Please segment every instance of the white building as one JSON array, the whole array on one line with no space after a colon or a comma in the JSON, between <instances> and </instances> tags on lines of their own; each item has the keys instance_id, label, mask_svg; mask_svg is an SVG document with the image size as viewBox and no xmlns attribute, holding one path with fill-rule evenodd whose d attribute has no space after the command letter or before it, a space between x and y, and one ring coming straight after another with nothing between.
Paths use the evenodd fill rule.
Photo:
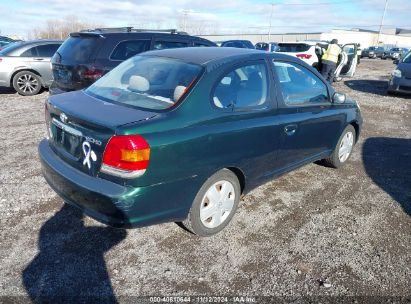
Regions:
<instances>
[{"instance_id":1,"label":"white building","mask_svg":"<svg viewBox=\"0 0 411 304\"><path fill-rule=\"evenodd\" d=\"M239 34L217 35L201 35L205 38L212 41L222 41L236 39L250 40L254 44L258 42L294 42L306 40L327 40L338 39L339 43L343 44L348 43L360 43L362 48L378 45L405 47L411 47L411 30L397 29L384 30L380 35L379 32L359 29L345 30L335 29L329 32L307 33L297 33L275 34Z\"/></svg>"}]
</instances>

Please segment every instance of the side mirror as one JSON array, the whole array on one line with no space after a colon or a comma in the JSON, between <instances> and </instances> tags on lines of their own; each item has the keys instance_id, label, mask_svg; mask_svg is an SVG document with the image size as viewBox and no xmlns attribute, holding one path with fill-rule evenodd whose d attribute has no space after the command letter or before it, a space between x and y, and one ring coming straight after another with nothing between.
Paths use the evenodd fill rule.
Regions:
<instances>
[{"instance_id":1,"label":"side mirror","mask_svg":"<svg viewBox=\"0 0 411 304\"><path fill-rule=\"evenodd\" d=\"M346 95L342 93L335 92L332 98L332 102L337 104L341 104L345 103L346 99Z\"/></svg>"},{"instance_id":2,"label":"side mirror","mask_svg":"<svg viewBox=\"0 0 411 304\"><path fill-rule=\"evenodd\" d=\"M393 65L394 64L398 65L399 64L399 60L397 59L393 61Z\"/></svg>"}]
</instances>

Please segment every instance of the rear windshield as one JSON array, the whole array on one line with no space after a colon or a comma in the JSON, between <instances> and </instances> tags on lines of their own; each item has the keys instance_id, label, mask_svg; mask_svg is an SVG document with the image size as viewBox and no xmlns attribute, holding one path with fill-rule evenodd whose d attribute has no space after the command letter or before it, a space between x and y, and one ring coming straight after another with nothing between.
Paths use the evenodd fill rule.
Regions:
<instances>
[{"instance_id":1,"label":"rear windshield","mask_svg":"<svg viewBox=\"0 0 411 304\"><path fill-rule=\"evenodd\" d=\"M291 44L283 43L278 44L279 48L277 51L278 52L292 52L290 53L297 52L305 52L309 50L311 46L307 44L294 44L296 43Z\"/></svg>"},{"instance_id":2,"label":"rear windshield","mask_svg":"<svg viewBox=\"0 0 411 304\"><path fill-rule=\"evenodd\" d=\"M10 54L16 50L17 49L21 47L22 42L12 42L8 44L4 46L3 45L3 49L4 50L0 51L0 55L4 55L5 56Z\"/></svg>"},{"instance_id":3,"label":"rear windshield","mask_svg":"<svg viewBox=\"0 0 411 304\"><path fill-rule=\"evenodd\" d=\"M77 64L89 63L90 59L96 50L99 45L102 38L90 36L80 37L69 37L60 47L57 51L57 56L61 57L57 60L60 62L71 63L79 63Z\"/></svg>"},{"instance_id":4,"label":"rear windshield","mask_svg":"<svg viewBox=\"0 0 411 304\"><path fill-rule=\"evenodd\" d=\"M134 107L151 110L163 110L172 107L185 93L200 75L202 68L201 66L186 63L169 58L145 56L137 55L125 61L111 71L88 88L85 92L102 100Z\"/></svg>"}]
</instances>

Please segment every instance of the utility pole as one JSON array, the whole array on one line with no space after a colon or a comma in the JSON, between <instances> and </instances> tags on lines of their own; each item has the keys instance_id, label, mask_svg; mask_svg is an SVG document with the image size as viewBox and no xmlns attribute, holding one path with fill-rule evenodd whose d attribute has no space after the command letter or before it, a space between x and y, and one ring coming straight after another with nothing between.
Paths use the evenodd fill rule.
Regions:
<instances>
[{"instance_id":1,"label":"utility pole","mask_svg":"<svg viewBox=\"0 0 411 304\"><path fill-rule=\"evenodd\" d=\"M183 14L183 24L184 32L187 32L186 26L187 16L189 14L190 10L185 9L181 11Z\"/></svg>"},{"instance_id":2,"label":"utility pole","mask_svg":"<svg viewBox=\"0 0 411 304\"><path fill-rule=\"evenodd\" d=\"M379 31L377 45L379 45L382 29L386 13L388 5L388 0L385 0L385 5L384 10L381 21Z\"/></svg>"},{"instance_id":3,"label":"utility pole","mask_svg":"<svg viewBox=\"0 0 411 304\"><path fill-rule=\"evenodd\" d=\"M271 10L269 24L268 39L268 43L271 42L271 33L272 19L274 7L274 3L271 3Z\"/></svg>"}]
</instances>

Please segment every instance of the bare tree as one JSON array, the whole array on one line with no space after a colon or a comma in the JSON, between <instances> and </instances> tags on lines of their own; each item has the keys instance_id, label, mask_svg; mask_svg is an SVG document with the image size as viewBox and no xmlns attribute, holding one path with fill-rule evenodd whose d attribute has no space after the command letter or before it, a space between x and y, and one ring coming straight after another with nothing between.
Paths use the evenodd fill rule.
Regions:
<instances>
[{"instance_id":1,"label":"bare tree","mask_svg":"<svg viewBox=\"0 0 411 304\"><path fill-rule=\"evenodd\" d=\"M179 30L184 31L192 35L201 35L210 34L218 28L218 24L214 21L203 19L198 19L194 17L196 16L189 16L191 15L185 13L178 17L177 22L177 26Z\"/></svg>"},{"instance_id":2,"label":"bare tree","mask_svg":"<svg viewBox=\"0 0 411 304\"><path fill-rule=\"evenodd\" d=\"M103 27L104 25L93 23L81 21L77 16L70 15L62 19L51 19L47 20L43 26L39 27L35 27L29 35L30 38L51 39L63 39L67 38L70 33L83 30L96 28L97 27Z\"/></svg>"}]
</instances>

